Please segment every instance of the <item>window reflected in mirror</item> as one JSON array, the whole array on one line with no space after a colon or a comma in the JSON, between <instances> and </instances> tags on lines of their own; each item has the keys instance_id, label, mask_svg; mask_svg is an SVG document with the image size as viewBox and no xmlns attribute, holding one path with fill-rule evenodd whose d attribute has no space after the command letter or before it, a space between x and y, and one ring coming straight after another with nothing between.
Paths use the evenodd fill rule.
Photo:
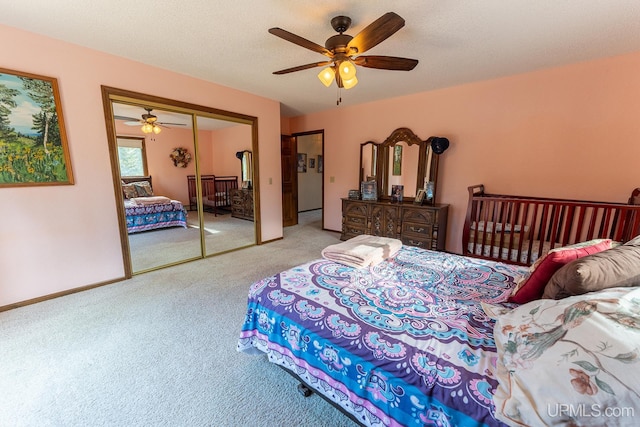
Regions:
<instances>
[{"instance_id":1,"label":"window reflected in mirror","mask_svg":"<svg viewBox=\"0 0 640 427\"><path fill-rule=\"evenodd\" d=\"M135 137L117 136L118 158L121 177L141 177L147 175L147 163L145 147L145 138L141 137Z\"/></svg>"}]
</instances>

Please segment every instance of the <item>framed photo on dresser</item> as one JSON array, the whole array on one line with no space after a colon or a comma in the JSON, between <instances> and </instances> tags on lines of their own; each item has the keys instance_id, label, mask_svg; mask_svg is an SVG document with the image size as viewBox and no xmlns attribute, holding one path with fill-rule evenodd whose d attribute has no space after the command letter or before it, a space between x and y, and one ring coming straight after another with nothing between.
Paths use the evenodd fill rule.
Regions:
<instances>
[{"instance_id":1,"label":"framed photo on dresser","mask_svg":"<svg viewBox=\"0 0 640 427\"><path fill-rule=\"evenodd\" d=\"M370 200L377 201L378 196L377 195L377 181L363 181L361 184L361 194L362 200Z\"/></svg>"}]
</instances>

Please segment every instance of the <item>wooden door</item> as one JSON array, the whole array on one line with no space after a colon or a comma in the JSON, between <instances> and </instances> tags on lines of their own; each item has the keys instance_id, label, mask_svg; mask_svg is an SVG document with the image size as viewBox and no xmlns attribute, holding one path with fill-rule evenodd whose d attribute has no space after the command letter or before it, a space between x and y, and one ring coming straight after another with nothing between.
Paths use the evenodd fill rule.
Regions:
<instances>
[{"instance_id":1,"label":"wooden door","mask_svg":"<svg viewBox=\"0 0 640 427\"><path fill-rule=\"evenodd\" d=\"M297 176L297 149L296 138L288 135L281 135L281 167L282 173L282 198L283 226L290 226L298 224L298 199Z\"/></svg>"}]
</instances>

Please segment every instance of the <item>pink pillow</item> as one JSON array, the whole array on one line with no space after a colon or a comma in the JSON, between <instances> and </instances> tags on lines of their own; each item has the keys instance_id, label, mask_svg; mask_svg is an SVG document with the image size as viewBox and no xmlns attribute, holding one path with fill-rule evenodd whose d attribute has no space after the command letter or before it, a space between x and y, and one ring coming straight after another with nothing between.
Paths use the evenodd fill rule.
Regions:
<instances>
[{"instance_id":1,"label":"pink pillow","mask_svg":"<svg viewBox=\"0 0 640 427\"><path fill-rule=\"evenodd\" d=\"M512 292L508 301L523 304L535 300L541 299L545 286L555 272L565 265L572 261L588 255L604 251L612 247L612 239L597 239L551 250L535 262L530 269L530 274L519 280Z\"/></svg>"}]
</instances>

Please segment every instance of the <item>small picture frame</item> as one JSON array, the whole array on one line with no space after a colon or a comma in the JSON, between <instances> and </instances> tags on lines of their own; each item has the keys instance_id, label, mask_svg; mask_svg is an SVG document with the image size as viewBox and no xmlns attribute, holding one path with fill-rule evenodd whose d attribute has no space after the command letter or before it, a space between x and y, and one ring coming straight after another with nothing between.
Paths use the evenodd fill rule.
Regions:
<instances>
[{"instance_id":1,"label":"small picture frame","mask_svg":"<svg viewBox=\"0 0 640 427\"><path fill-rule=\"evenodd\" d=\"M323 171L323 157L322 155L318 155L317 166L317 171L318 173L322 173Z\"/></svg>"},{"instance_id":2,"label":"small picture frame","mask_svg":"<svg viewBox=\"0 0 640 427\"><path fill-rule=\"evenodd\" d=\"M348 198L352 200L356 200L360 199L360 192L359 190L351 189L353 190L349 190L348 197Z\"/></svg>"},{"instance_id":3,"label":"small picture frame","mask_svg":"<svg viewBox=\"0 0 640 427\"><path fill-rule=\"evenodd\" d=\"M309 168L311 169L315 168L315 158L309 158Z\"/></svg>"},{"instance_id":4,"label":"small picture frame","mask_svg":"<svg viewBox=\"0 0 640 427\"><path fill-rule=\"evenodd\" d=\"M428 203L433 203L434 201L434 193L435 185L433 181L428 181L425 187L425 198Z\"/></svg>"},{"instance_id":5,"label":"small picture frame","mask_svg":"<svg viewBox=\"0 0 640 427\"><path fill-rule=\"evenodd\" d=\"M378 197L377 192L377 181L363 181L361 184L361 194L362 200L377 201Z\"/></svg>"},{"instance_id":6,"label":"small picture frame","mask_svg":"<svg viewBox=\"0 0 640 427\"><path fill-rule=\"evenodd\" d=\"M297 156L297 172L300 173L306 173L307 171L307 154L305 153L298 153Z\"/></svg>"},{"instance_id":7,"label":"small picture frame","mask_svg":"<svg viewBox=\"0 0 640 427\"><path fill-rule=\"evenodd\" d=\"M418 189L413 203L418 205L422 205L424 201L426 193L424 189Z\"/></svg>"},{"instance_id":8,"label":"small picture frame","mask_svg":"<svg viewBox=\"0 0 640 427\"><path fill-rule=\"evenodd\" d=\"M403 194L404 186L402 185L392 185L391 201L393 202L402 203L403 199Z\"/></svg>"}]
</instances>

